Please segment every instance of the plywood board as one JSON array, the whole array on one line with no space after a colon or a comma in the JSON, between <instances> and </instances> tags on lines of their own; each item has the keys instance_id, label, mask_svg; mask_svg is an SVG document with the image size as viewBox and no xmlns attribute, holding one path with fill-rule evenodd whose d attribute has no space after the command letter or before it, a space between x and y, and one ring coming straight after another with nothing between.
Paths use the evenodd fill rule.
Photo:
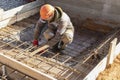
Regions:
<instances>
[{"instance_id":1,"label":"plywood board","mask_svg":"<svg viewBox=\"0 0 120 80\"><path fill-rule=\"evenodd\" d=\"M98 74L106 68L107 61L107 57L108 55L102 60L101 61L88 75L82 80L96 80L97 76L98 76ZM115 49L115 55L117 56L120 52L120 43L118 43ZM114 57L114 59L115 59L115 58Z\"/></svg>"},{"instance_id":2,"label":"plywood board","mask_svg":"<svg viewBox=\"0 0 120 80\"><path fill-rule=\"evenodd\" d=\"M29 18L28 17L35 14L39 12L40 6L45 2L42 0L38 0L33 2L17 7L12 9L4 12L3 9L0 9L0 28L3 27L8 26L6 25L10 25L16 22L17 21L19 21L25 18Z\"/></svg>"},{"instance_id":3,"label":"plywood board","mask_svg":"<svg viewBox=\"0 0 120 80\"><path fill-rule=\"evenodd\" d=\"M0 53L0 62L4 63L6 65L10 66L15 69L30 76L38 80L56 80L56 79L48 75L41 72L26 65L13 59L9 57L4 55L5 54Z\"/></svg>"}]
</instances>

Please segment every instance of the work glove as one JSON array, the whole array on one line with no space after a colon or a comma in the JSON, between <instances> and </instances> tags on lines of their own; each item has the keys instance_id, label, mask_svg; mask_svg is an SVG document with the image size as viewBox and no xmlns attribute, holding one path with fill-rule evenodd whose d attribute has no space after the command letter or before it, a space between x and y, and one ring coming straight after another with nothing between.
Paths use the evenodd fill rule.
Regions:
<instances>
[{"instance_id":1,"label":"work glove","mask_svg":"<svg viewBox=\"0 0 120 80\"><path fill-rule=\"evenodd\" d=\"M38 40L33 40L33 46L38 46Z\"/></svg>"}]
</instances>

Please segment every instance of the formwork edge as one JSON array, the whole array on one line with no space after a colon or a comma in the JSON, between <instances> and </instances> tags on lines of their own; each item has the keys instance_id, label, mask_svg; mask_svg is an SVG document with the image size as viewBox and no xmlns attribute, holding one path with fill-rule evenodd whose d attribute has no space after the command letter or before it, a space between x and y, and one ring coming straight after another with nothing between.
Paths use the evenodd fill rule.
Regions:
<instances>
[{"instance_id":1,"label":"formwork edge","mask_svg":"<svg viewBox=\"0 0 120 80\"><path fill-rule=\"evenodd\" d=\"M25 74L38 80L58 80L46 74L36 70L36 69L30 67L20 62L5 55L1 53L0 54L0 62L15 69Z\"/></svg>"},{"instance_id":2,"label":"formwork edge","mask_svg":"<svg viewBox=\"0 0 120 80\"><path fill-rule=\"evenodd\" d=\"M96 80L96 79L100 72L104 70L106 67L108 55L104 57L92 71L82 80ZM115 51L114 58L115 60L116 56L120 54L120 41L116 46Z\"/></svg>"},{"instance_id":3,"label":"formwork edge","mask_svg":"<svg viewBox=\"0 0 120 80\"><path fill-rule=\"evenodd\" d=\"M0 28L4 27L8 25L10 25L25 18L27 18L39 12L39 8L43 3L44 5L44 1L43 0L39 0L37 1L33 1L35 2L28 3L24 5L19 6L15 8L11 9L7 11L4 11L4 10L0 8L0 15L1 13L0 18ZM27 14L29 15L26 15Z\"/></svg>"}]
</instances>

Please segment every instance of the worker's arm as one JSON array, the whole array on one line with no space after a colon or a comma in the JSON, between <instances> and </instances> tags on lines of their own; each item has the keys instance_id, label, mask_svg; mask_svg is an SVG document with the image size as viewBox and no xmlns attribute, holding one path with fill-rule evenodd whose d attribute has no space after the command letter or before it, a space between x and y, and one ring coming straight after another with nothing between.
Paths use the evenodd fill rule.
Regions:
<instances>
[{"instance_id":1,"label":"worker's arm","mask_svg":"<svg viewBox=\"0 0 120 80\"><path fill-rule=\"evenodd\" d=\"M40 36L41 38L41 33L46 23L46 21L44 21L41 19L40 18L36 24L35 28L34 35L33 45L36 46L37 45L38 47L38 40Z\"/></svg>"},{"instance_id":2,"label":"worker's arm","mask_svg":"<svg viewBox=\"0 0 120 80\"><path fill-rule=\"evenodd\" d=\"M46 21L44 21L40 18L36 24L34 34L34 40L38 40L40 35L41 35L41 31L42 31L46 23Z\"/></svg>"},{"instance_id":3,"label":"worker's arm","mask_svg":"<svg viewBox=\"0 0 120 80\"><path fill-rule=\"evenodd\" d=\"M67 22L65 21L61 21L59 25L58 26L57 32L59 35L63 35L65 33L67 26Z\"/></svg>"}]
</instances>

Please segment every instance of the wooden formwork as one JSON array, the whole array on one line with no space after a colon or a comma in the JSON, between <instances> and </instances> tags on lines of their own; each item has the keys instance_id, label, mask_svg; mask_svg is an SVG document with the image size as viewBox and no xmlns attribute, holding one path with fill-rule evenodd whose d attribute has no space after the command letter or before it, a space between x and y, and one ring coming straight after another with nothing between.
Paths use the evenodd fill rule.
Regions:
<instances>
[{"instance_id":1,"label":"wooden formwork","mask_svg":"<svg viewBox=\"0 0 120 80\"><path fill-rule=\"evenodd\" d=\"M69 76L64 74L69 74L71 73L77 75L79 74L79 70L78 72L77 70L70 67L64 65L64 63L70 60L72 58L67 58L63 63L59 63L59 61L57 62L53 59L58 56L58 54L54 54L51 58L46 58L39 55L35 56L33 56L33 53L36 53L36 50L34 50L35 49L37 49L26 42L17 41L17 40L11 38L10 35L13 35L9 32L7 32L7 29L1 29L0 42L1 43L0 48L1 48L0 53L1 51L0 56L0 61L5 64L12 67L13 68L19 71L21 71L21 72L33 77L33 78L37 79L50 80L56 80L56 79L51 77L47 75L48 74L52 75L52 76L56 77L60 77L58 78L62 79L62 76L59 75L63 75L64 77L63 78L67 76ZM47 52L52 53L52 52L46 50ZM44 73L48 73L47 74L44 74ZM39 48L38 50L40 51ZM10 28L9 29L10 31ZM33 48L33 51L32 50Z\"/></svg>"},{"instance_id":2,"label":"wooden formwork","mask_svg":"<svg viewBox=\"0 0 120 80\"><path fill-rule=\"evenodd\" d=\"M106 55L108 46L111 40L119 34L119 30L114 30L110 32L112 33L103 33L95 31L94 31L84 28L79 31L76 31L73 43L68 46L63 52L55 53L53 52L48 48L49 46L45 44L38 47L32 46L32 44L26 41L22 41L18 39L16 39L17 35L22 32L24 33L24 30L26 30L26 28L30 28L33 27L38 19L38 15L32 16L31 18L27 18L28 17L38 12L39 10L39 6L44 3L42 0L39 0L16 8L8 11L4 12L4 10L0 9L0 27L3 27L10 24L14 23L16 23L12 25L5 28L0 29L0 61L1 63L11 67L25 75L29 76L38 80L82 80L84 79L91 80L92 73L99 68L93 68L97 65L103 59ZM40 54L38 53L43 49L41 48L46 48L46 50ZM25 18L26 18L25 20L18 22L16 22ZM45 43L44 39L42 39L41 42ZM7 16L8 13L12 13L8 15ZM51 42L54 43L54 42L55 41ZM60 54L63 53L63 55ZM23 36L26 37L28 36Z\"/></svg>"},{"instance_id":3,"label":"wooden formwork","mask_svg":"<svg viewBox=\"0 0 120 80\"><path fill-rule=\"evenodd\" d=\"M83 79L86 80L96 80L97 77L99 73L103 71L103 70L109 66L110 63L111 65L113 61L116 57L116 56L120 54L120 41L117 45L116 42L117 44L117 38L118 38L120 39L119 37L116 38L114 40L110 42L110 46L109 50L108 55L103 58L91 72Z\"/></svg>"},{"instance_id":4,"label":"wooden formwork","mask_svg":"<svg viewBox=\"0 0 120 80\"><path fill-rule=\"evenodd\" d=\"M12 24L23 19L35 14L38 13L41 5L44 4L44 0L36 0L36 1L23 5L9 10L5 11L3 11L5 10L0 8L0 28L3 27L7 26L8 25Z\"/></svg>"},{"instance_id":5,"label":"wooden formwork","mask_svg":"<svg viewBox=\"0 0 120 80\"><path fill-rule=\"evenodd\" d=\"M7 66L4 64L0 63L0 79L5 80L18 80L16 79L23 80L36 80L33 78L29 77L29 76L19 72L20 71L18 71L14 69L9 66Z\"/></svg>"}]
</instances>

